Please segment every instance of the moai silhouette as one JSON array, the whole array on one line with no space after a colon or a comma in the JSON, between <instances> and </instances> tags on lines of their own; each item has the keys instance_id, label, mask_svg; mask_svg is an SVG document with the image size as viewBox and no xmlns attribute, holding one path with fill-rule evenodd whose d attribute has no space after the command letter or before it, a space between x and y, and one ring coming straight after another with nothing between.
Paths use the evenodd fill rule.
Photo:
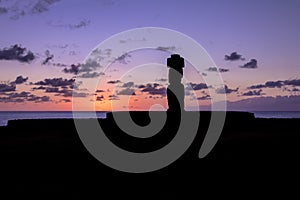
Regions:
<instances>
[{"instance_id":1,"label":"moai silhouette","mask_svg":"<svg viewBox=\"0 0 300 200\"><path fill-rule=\"evenodd\" d=\"M177 54L172 54L171 57L167 59L167 65L169 68L169 84L167 89L167 93L168 105L169 106L168 111L172 112L176 112L180 113L180 112L184 111L184 87L182 83L181 82L182 76L183 78L184 59Z\"/></svg>"}]
</instances>

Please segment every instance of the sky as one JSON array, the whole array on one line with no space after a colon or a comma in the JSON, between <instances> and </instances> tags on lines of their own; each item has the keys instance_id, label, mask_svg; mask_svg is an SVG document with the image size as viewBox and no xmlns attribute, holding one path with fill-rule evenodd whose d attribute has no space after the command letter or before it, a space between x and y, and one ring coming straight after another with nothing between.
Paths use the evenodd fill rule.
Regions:
<instances>
[{"instance_id":1,"label":"sky","mask_svg":"<svg viewBox=\"0 0 300 200\"><path fill-rule=\"evenodd\" d=\"M299 64L300 50L300 0L179 0L173 1L145 0L16 0L0 0L0 22L1 26L0 49L0 111L72 111L72 102L76 101L80 102L79 110L89 109L86 105L92 103L97 111L117 110L132 110L167 109L166 91L168 74L166 60L177 48L174 41L174 46L159 46L155 49L144 49L125 53L116 59L103 71L94 71L98 64L87 61L94 49L102 42L114 35L131 29L147 27L159 27L178 31L192 38L204 48L215 64L199 70L186 60L184 69L185 105L186 110L210 109L213 98L211 91L226 95L227 109L251 111L265 110L280 111L300 111L300 68ZM224 82L223 88L206 84L205 79L212 74L217 74ZM88 89L87 85L93 81L98 81L95 90ZM110 55L110 49L106 49L101 55ZM141 42L148 40L141 35ZM120 45L126 42L120 40Z\"/></svg>"}]
</instances>

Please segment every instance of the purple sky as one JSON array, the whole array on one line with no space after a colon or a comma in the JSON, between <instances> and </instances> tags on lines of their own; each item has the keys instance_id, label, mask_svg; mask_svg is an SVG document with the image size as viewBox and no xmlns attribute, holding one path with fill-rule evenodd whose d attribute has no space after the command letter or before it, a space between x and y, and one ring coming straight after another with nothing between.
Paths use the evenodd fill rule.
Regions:
<instances>
[{"instance_id":1,"label":"purple sky","mask_svg":"<svg viewBox=\"0 0 300 200\"><path fill-rule=\"evenodd\" d=\"M145 27L160 27L172 29L183 33L194 39L206 49L218 67L226 71L221 73L224 81L227 86L227 96L229 109L236 110L300 110L300 68L298 60L300 56L300 1L296 0L211 0L153 1L129 0L30 0L26 1L16 0L0 0L0 20L1 28L0 51L0 110L71 110L71 105L69 92L73 91L71 80L76 75L70 71L70 65L82 63L89 53L101 42L114 34L134 28ZM153 61L164 63L169 54L165 52L146 51L132 53L126 58L129 62L116 62L102 75L96 78L103 79L104 84L99 88L105 90L104 94L87 91L77 91L79 98L98 99L99 109L108 109L107 105L112 97L110 92L112 85L106 82L119 79L127 71L136 65ZM142 109L144 99L158 103L165 100L165 95L152 95L148 93L144 93L138 88L138 84L159 83L158 89L167 85L157 79L166 78L165 71L151 71L152 80L147 80L137 73L126 78L127 82L133 81L135 86L129 88L136 91L138 95L132 101L136 102L136 107L131 102L131 108ZM197 101L207 109L210 101L208 92L204 90L196 90L196 96L186 94L186 107L193 109L193 101ZM192 76L193 72L192 67L186 66L185 71L186 76ZM26 48L20 56L15 54L19 47ZM208 69L198 73L204 75L210 73L215 69ZM49 84L43 79L51 79ZM122 93L117 97L122 100ZM32 60L29 51L33 54Z\"/></svg>"}]
</instances>

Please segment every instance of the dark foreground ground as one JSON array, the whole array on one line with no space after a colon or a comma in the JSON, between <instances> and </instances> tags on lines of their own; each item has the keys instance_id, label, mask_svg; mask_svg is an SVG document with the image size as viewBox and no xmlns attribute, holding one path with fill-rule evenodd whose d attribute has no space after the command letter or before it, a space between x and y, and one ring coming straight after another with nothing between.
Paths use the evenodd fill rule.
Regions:
<instances>
[{"instance_id":1,"label":"dark foreground ground","mask_svg":"<svg viewBox=\"0 0 300 200\"><path fill-rule=\"evenodd\" d=\"M201 112L201 119L197 136L190 147L182 157L167 167L157 171L143 174L135 174L120 172L110 168L97 161L85 148L78 136L72 119L26 120L9 121L8 127L0 127L1 187L1 195L13 196L18 195L22 197L34 195L44 199L62 198L69 199L90 199L96 195L97 199L109 194L110 199L117 197L136 199L182 199L179 194L186 196L196 195L197 200L205 194L210 196L219 195L226 197L239 196L260 195L262 191L267 197L282 195L286 196L298 194L299 185L300 135L300 119L257 119L250 113L228 112L222 134L214 149L203 160L197 157L210 120L210 112ZM137 139L121 133L109 114L107 119L100 119L99 121L108 138L118 146L133 152L144 152L151 151L161 148L173 138L179 123L174 115L168 118L167 125L163 128L162 132L151 138L145 139ZM148 113L144 112L131 113L136 122L141 125L145 125L149 122Z\"/></svg>"}]
</instances>

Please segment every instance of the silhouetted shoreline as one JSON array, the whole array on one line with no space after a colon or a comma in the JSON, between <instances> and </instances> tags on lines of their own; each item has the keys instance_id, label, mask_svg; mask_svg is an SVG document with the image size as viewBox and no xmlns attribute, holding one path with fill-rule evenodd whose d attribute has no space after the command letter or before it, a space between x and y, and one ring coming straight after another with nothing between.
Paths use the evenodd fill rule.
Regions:
<instances>
[{"instance_id":1,"label":"silhouetted shoreline","mask_svg":"<svg viewBox=\"0 0 300 200\"><path fill-rule=\"evenodd\" d=\"M111 193L108 191L128 191L132 188L136 188L141 192L150 188L153 194L159 191L172 191L177 188L184 191L196 187L207 187L214 180L221 184L229 179L248 184L253 180L257 186L263 183L284 186L281 178L288 178L289 174L296 178L299 174L298 169L300 129L300 119L256 119L252 113L242 112L228 112L222 134L214 149L204 159L199 159L198 155L211 113L202 111L198 134L191 146L182 157L164 169L144 174L132 174L117 171L106 166L95 159L85 148L80 140L75 128L74 121L70 119L11 120L6 127L0 127L0 152L2 160L1 169L5 174L2 180L8 189L20 192L33 193L43 191L47 193L68 191L72 192L87 191ZM133 151L142 152L159 148L173 137L162 136L154 137L146 142L141 140L133 140L121 134L108 113L107 119L98 119L101 126L110 140L124 148ZM138 119L137 123L147 123L140 116L148 115L148 112L131 112L132 117Z\"/></svg>"}]
</instances>

